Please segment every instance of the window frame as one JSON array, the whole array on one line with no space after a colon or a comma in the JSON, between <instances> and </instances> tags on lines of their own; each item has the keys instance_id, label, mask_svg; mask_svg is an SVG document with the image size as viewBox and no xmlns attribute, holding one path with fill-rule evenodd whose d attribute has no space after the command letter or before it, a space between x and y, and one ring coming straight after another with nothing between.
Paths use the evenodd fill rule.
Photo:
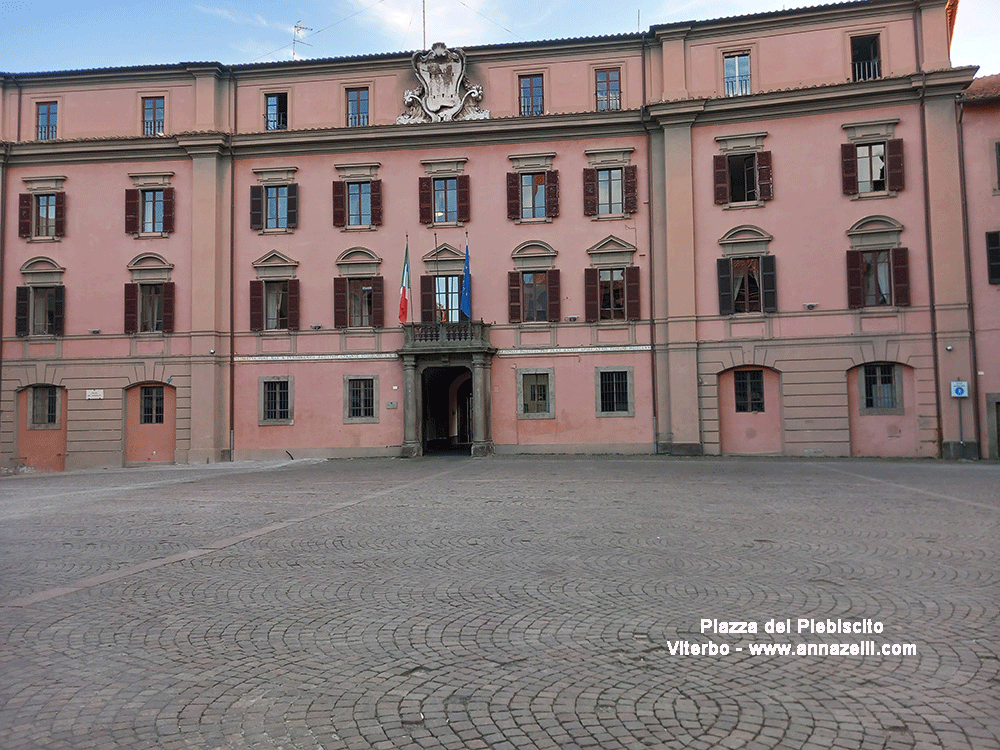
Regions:
<instances>
[{"instance_id":1,"label":"window frame","mask_svg":"<svg viewBox=\"0 0 1000 750\"><path fill-rule=\"evenodd\" d=\"M555 419L554 368L549 368L517 368L515 375L516 379L517 419ZM525 394L531 391L524 386L526 377L535 377L544 375L546 379L546 409L536 411L528 411L526 407Z\"/></svg>"},{"instance_id":2,"label":"window frame","mask_svg":"<svg viewBox=\"0 0 1000 750\"><path fill-rule=\"evenodd\" d=\"M548 218L547 207L547 172L524 172L519 174L520 182L520 220L531 220Z\"/></svg>"},{"instance_id":3,"label":"window frame","mask_svg":"<svg viewBox=\"0 0 1000 750\"><path fill-rule=\"evenodd\" d=\"M985 233L986 245L987 273L987 279L989 284L994 285L1000 284L1000 231L994 231Z\"/></svg>"},{"instance_id":4,"label":"window frame","mask_svg":"<svg viewBox=\"0 0 1000 750\"><path fill-rule=\"evenodd\" d=\"M599 68L595 70L595 107L597 111L620 111L622 107L621 72L621 67L612 67L610 68ZM602 93L602 75L607 76L603 83L605 89Z\"/></svg>"},{"instance_id":5,"label":"window frame","mask_svg":"<svg viewBox=\"0 0 1000 750\"><path fill-rule=\"evenodd\" d=\"M518 75L518 96L519 106L518 111L520 116L539 116L545 114L544 103L544 73L529 73Z\"/></svg>"},{"instance_id":6,"label":"window frame","mask_svg":"<svg viewBox=\"0 0 1000 750\"><path fill-rule=\"evenodd\" d=\"M140 385L139 402L139 425L145 425L165 424L165 387L161 385Z\"/></svg>"},{"instance_id":7,"label":"window frame","mask_svg":"<svg viewBox=\"0 0 1000 750\"><path fill-rule=\"evenodd\" d=\"M350 87L345 89L346 123L346 127L364 127L370 125L370 87L366 86L360 86L358 87ZM364 93L363 102L363 113L361 105L362 101L361 95L362 91ZM352 102L355 106L356 111L352 112Z\"/></svg>"},{"instance_id":8,"label":"window frame","mask_svg":"<svg viewBox=\"0 0 1000 750\"><path fill-rule=\"evenodd\" d=\"M43 239L50 240L60 236L56 233L58 206L57 193L34 193L32 197L31 238L36 239ZM51 215L43 217L43 212Z\"/></svg>"},{"instance_id":9,"label":"window frame","mask_svg":"<svg viewBox=\"0 0 1000 750\"><path fill-rule=\"evenodd\" d=\"M372 181L351 181L345 183L345 228L363 228L372 226L372 211L373 207L372 194ZM357 201L357 211L354 210L355 197ZM352 193L357 192L357 197Z\"/></svg>"},{"instance_id":10,"label":"window frame","mask_svg":"<svg viewBox=\"0 0 1000 750\"><path fill-rule=\"evenodd\" d=\"M625 203L624 173L624 167L605 167L597 169L597 211L596 216L601 217L615 216L616 217L625 215L624 207ZM614 187L617 183L618 189L618 202L614 198ZM606 190L607 194L606 199L602 199L602 190ZM618 210L614 210L617 206Z\"/></svg>"},{"instance_id":11,"label":"window frame","mask_svg":"<svg viewBox=\"0 0 1000 750\"><path fill-rule=\"evenodd\" d=\"M266 131L277 131L288 130L288 92L275 91L271 92L264 92L264 112L263 117ZM274 112L272 116L272 99Z\"/></svg>"},{"instance_id":12,"label":"window frame","mask_svg":"<svg viewBox=\"0 0 1000 750\"><path fill-rule=\"evenodd\" d=\"M36 140L42 141L58 139L58 115L59 103L57 99L54 101L42 101L36 102ZM43 126L43 108L45 108L44 118L45 122Z\"/></svg>"},{"instance_id":13,"label":"window frame","mask_svg":"<svg viewBox=\"0 0 1000 750\"><path fill-rule=\"evenodd\" d=\"M142 117L142 134L148 137L162 135L165 133L165 106L166 98L162 95L154 95L141 97ZM150 104L152 104L152 118L149 117ZM159 117L157 120L157 113Z\"/></svg>"},{"instance_id":14,"label":"window frame","mask_svg":"<svg viewBox=\"0 0 1000 750\"><path fill-rule=\"evenodd\" d=\"M63 288L52 284L51 286L30 286L29 336L43 336L62 335L56 332L60 305L58 289ZM39 308L44 305L43 314L44 324L39 325Z\"/></svg>"},{"instance_id":15,"label":"window frame","mask_svg":"<svg viewBox=\"0 0 1000 750\"><path fill-rule=\"evenodd\" d=\"M166 209L168 188L144 188L139 190L139 227L141 235L154 235L161 236L167 234L166 228ZM157 207L159 215L157 219Z\"/></svg>"},{"instance_id":16,"label":"window frame","mask_svg":"<svg viewBox=\"0 0 1000 750\"><path fill-rule=\"evenodd\" d=\"M263 230L289 230L288 216L289 202L289 185L263 185L264 210L263 215L264 221Z\"/></svg>"},{"instance_id":17,"label":"window frame","mask_svg":"<svg viewBox=\"0 0 1000 750\"><path fill-rule=\"evenodd\" d=\"M768 253L755 253L737 254L733 253L717 260L717 269L719 292L719 314L723 316L742 315L760 315L778 312L776 293L776 257ZM749 268L751 261L756 261L757 281L757 309L747 309L751 301L749 285L745 287L746 291L742 310L738 308L737 297L742 291L736 288L737 269L736 264L746 262Z\"/></svg>"},{"instance_id":18,"label":"window frame","mask_svg":"<svg viewBox=\"0 0 1000 750\"><path fill-rule=\"evenodd\" d=\"M764 413L766 409L765 397L764 374L763 369L739 369L734 372L734 408L736 413ZM755 399L753 388L759 386L759 397ZM740 380L745 381L741 384Z\"/></svg>"},{"instance_id":19,"label":"window frame","mask_svg":"<svg viewBox=\"0 0 1000 750\"><path fill-rule=\"evenodd\" d=\"M61 429L62 417L62 401L64 391L62 387L49 384L38 384L30 387L27 404L26 427L30 430L46 430ZM44 398L46 402L44 409L46 413L44 421L37 419L39 415L38 410L39 395L42 388L46 391Z\"/></svg>"},{"instance_id":20,"label":"window frame","mask_svg":"<svg viewBox=\"0 0 1000 750\"><path fill-rule=\"evenodd\" d=\"M459 223L458 214L458 176L448 176L446 177L434 177L431 182L432 192L432 224L437 225ZM443 199L444 206L443 212L439 210L439 202Z\"/></svg>"},{"instance_id":21,"label":"window frame","mask_svg":"<svg viewBox=\"0 0 1000 750\"><path fill-rule=\"evenodd\" d=\"M164 333L165 292L165 282L144 283L139 281L138 286L137 317L137 333Z\"/></svg>"},{"instance_id":22,"label":"window frame","mask_svg":"<svg viewBox=\"0 0 1000 750\"><path fill-rule=\"evenodd\" d=\"M375 289L374 277L365 276L363 277L348 277L347 282L347 311L348 327L357 328L374 327Z\"/></svg>"},{"instance_id":23,"label":"window frame","mask_svg":"<svg viewBox=\"0 0 1000 750\"><path fill-rule=\"evenodd\" d=\"M378 374L343 374L343 424L377 424L380 420L380 411L379 378ZM352 390L357 383L370 383L371 391L371 412L359 415L351 415L355 405Z\"/></svg>"},{"instance_id":24,"label":"window frame","mask_svg":"<svg viewBox=\"0 0 1000 750\"><path fill-rule=\"evenodd\" d=\"M904 414L902 371L900 364L891 362L873 362L863 364L857 368L859 392L859 413L863 416L894 415L900 415ZM892 382L888 384L892 391L892 406L869 406L869 373L870 369L878 381L888 372ZM877 382L877 386L880 391L886 384L882 382Z\"/></svg>"},{"instance_id":25,"label":"window frame","mask_svg":"<svg viewBox=\"0 0 1000 750\"><path fill-rule=\"evenodd\" d=\"M264 284L263 307L264 326L263 331L278 331L289 330L289 305L290 301L289 288L289 279L265 279Z\"/></svg>"},{"instance_id":26,"label":"window frame","mask_svg":"<svg viewBox=\"0 0 1000 750\"><path fill-rule=\"evenodd\" d=\"M630 366L597 366L595 370L595 396L596 416L600 418L609 417L635 417L634 380L634 368ZM602 373L622 372L626 374L627 409L619 410L603 411Z\"/></svg>"},{"instance_id":27,"label":"window frame","mask_svg":"<svg viewBox=\"0 0 1000 750\"><path fill-rule=\"evenodd\" d=\"M873 246L849 250L847 258L848 286L848 307L852 309L880 309L896 307L907 307L911 305L910 273L909 266L908 249L904 247ZM885 281L888 287L888 302L869 301L878 294L878 286L870 295L867 272L867 268L874 268L874 274L871 278L874 282L878 282L878 257L874 264L865 257L878 254L885 254L887 275Z\"/></svg>"},{"instance_id":28,"label":"window frame","mask_svg":"<svg viewBox=\"0 0 1000 750\"><path fill-rule=\"evenodd\" d=\"M258 376L258 426L290 425L294 424L294 376ZM278 416L268 417L267 391L272 390L268 384L281 384L285 385L284 389L286 402L283 417L280 407L276 407ZM275 397L280 398L280 392ZM277 387L278 391L283 390Z\"/></svg>"},{"instance_id":29,"label":"window frame","mask_svg":"<svg viewBox=\"0 0 1000 750\"><path fill-rule=\"evenodd\" d=\"M883 77L881 63L883 58L882 51L881 35L878 31L864 34L851 34L848 41L851 66L851 72L850 81L855 82L862 82L881 79ZM874 48L875 54L869 59L855 59L856 42L861 43L865 41L870 42L874 39Z\"/></svg>"},{"instance_id":30,"label":"window frame","mask_svg":"<svg viewBox=\"0 0 1000 750\"><path fill-rule=\"evenodd\" d=\"M723 51L723 92L726 97L744 96L752 94L752 70L751 49ZM740 61L745 59L746 65L746 73L740 73ZM728 69L730 60L735 61L733 74L731 76Z\"/></svg>"}]
</instances>

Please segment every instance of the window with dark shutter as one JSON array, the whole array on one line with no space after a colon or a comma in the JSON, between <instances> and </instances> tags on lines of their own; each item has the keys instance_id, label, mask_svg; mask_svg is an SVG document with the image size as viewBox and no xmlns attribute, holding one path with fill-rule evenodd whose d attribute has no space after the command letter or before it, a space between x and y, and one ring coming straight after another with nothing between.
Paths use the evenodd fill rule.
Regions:
<instances>
[{"instance_id":1,"label":"window with dark shutter","mask_svg":"<svg viewBox=\"0 0 1000 750\"><path fill-rule=\"evenodd\" d=\"M893 286L893 296L892 303L896 306L910 306L910 277L908 259L908 249L904 247L892 248L890 255L891 259Z\"/></svg>"},{"instance_id":2,"label":"window with dark shutter","mask_svg":"<svg viewBox=\"0 0 1000 750\"><path fill-rule=\"evenodd\" d=\"M292 183L287 186L287 220L286 224L287 228L297 228L298 196L298 187L296 183Z\"/></svg>"},{"instance_id":3,"label":"window with dark shutter","mask_svg":"<svg viewBox=\"0 0 1000 750\"><path fill-rule=\"evenodd\" d=\"M422 275L420 278L420 300L421 322L426 323L431 323L436 322L435 313L435 288L434 290L435 277L430 275Z\"/></svg>"},{"instance_id":4,"label":"window with dark shutter","mask_svg":"<svg viewBox=\"0 0 1000 750\"><path fill-rule=\"evenodd\" d=\"M640 269L636 266L625 267L625 316L627 320L640 320Z\"/></svg>"},{"instance_id":5,"label":"window with dark shutter","mask_svg":"<svg viewBox=\"0 0 1000 750\"><path fill-rule=\"evenodd\" d=\"M33 198L31 194L26 193L19 195L18 206L18 236L24 238L30 238L32 235L32 220Z\"/></svg>"},{"instance_id":6,"label":"window with dark shutter","mask_svg":"<svg viewBox=\"0 0 1000 750\"><path fill-rule=\"evenodd\" d=\"M347 210L346 206L347 184L340 181L336 181L332 183L332 207L333 225L336 227L345 227L347 223Z\"/></svg>"},{"instance_id":7,"label":"window with dark shutter","mask_svg":"<svg viewBox=\"0 0 1000 750\"><path fill-rule=\"evenodd\" d=\"M418 180L419 222L428 225L433 223L433 189L432 178L428 177L420 177Z\"/></svg>"},{"instance_id":8,"label":"window with dark shutter","mask_svg":"<svg viewBox=\"0 0 1000 750\"><path fill-rule=\"evenodd\" d=\"M761 286L763 305L763 312L777 312L776 287L776 260L774 255L766 255L761 257Z\"/></svg>"},{"instance_id":9,"label":"window with dark shutter","mask_svg":"<svg viewBox=\"0 0 1000 750\"><path fill-rule=\"evenodd\" d=\"M595 322L599 320L600 316L600 292L599 269L593 268L584 268L585 278L585 318L587 322Z\"/></svg>"},{"instance_id":10,"label":"window with dark shutter","mask_svg":"<svg viewBox=\"0 0 1000 750\"><path fill-rule=\"evenodd\" d=\"M52 320L51 333L56 336L63 336L65 332L65 309L66 305L65 294L66 288L63 286L57 286L53 288L54 300L54 308Z\"/></svg>"},{"instance_id":11,"label":"window with dark shutter","mask_svg":"<svg viewBox=\"0 0 1000 750\"><path fill-rule=\"evenodd\" d=\"M733 291L732 284L732 266L731 259L727 258L719 258L717 264L719 311L719 315L731 315L735 312Z\"/></svg>"},{"instance_id":12,"label":"window with dark shutter","mask_svg":"<svg viewBox=\"0 0 1000 750\"><path fill-rule=\"evenodd\" d=\"M336 277L334 280L334 328L346 328L348 325L348 278Z\"/></svg>"},{"instance_id":13,"label":"window with dark shutter","mask_svg":"<svg viewBox=\"0 0 1000 750\"><path fill-rule=\"evenodd\" d=\"M887 189L890 191L903 191L905 183L904 176L903 143L902 139L891 139L886 142L887 182Z\"/></svg>"},{"instance_id":14,"label":"window with dark shutter","mask_svg":"<svg viewBox=\"0 0 1000 750\"><path fill-rule=\"evenodd\" d=\"M370 184L371 226L380 226L383 222L383 201L382 180L373 180Z\"/></svg>"},{"instance_id":15,"label":"window with dark shutter","mask_svg":"<svg viewBox=\"0 0 1000 750\"><path fill-rule=\"evenodd\" d=\"M470 179L469 175L460 175L457 179L457 211L458 221L463 223L471 221L471 198Z\"/></svg>"},{"instance_id":16,"label":"window with dark shutter","mask_svg":"<svg viewBox=\"0 0 1000 750\"><path fill-rule=\"evenodd\" d=\"M772 161L772 155L770 151L761 151L756 154L757 185L758 191L758 198L762 201L769 201L773 199L773 184Z\"/></svg>"},{"instance_id":17,"label":"window with dark shutter","mask_svg":"<svg viewBox=\"0 0 1000 750\"><path fill-rule=\"evenodd\" d=\"M857 150L856 146L851 143L847 143L841 145L842 188L844 195L854 195L858 193L858 173Z\"/></svg>"},{"instance_id":18,"label":"window with dark shutter","mask_svg":"<svg viewBox=\"0 0 1000 750\"><path fill-rule=\"evenodd\" d=\"M862 258L862 253L855 251L849 251L847 254L847 275L848 307L854 309L863 308L865 301L864 274Z\"/></svg>"},{"instance_id":19,"label":"window with dark shutter","mask_svg":"<svg viewBox=\"0 0 1000 750\"><path fill-rule=\"evenodd\" d=\"M288 330L300 330L300 283L299 279L289 279L287 282L287 326Z\"/></svg>"},{"instance_id":20,"label":"window with dark shutter","mask_svg":"<svg viewBox=\"0 0 1000 750\"><path fill-rule=\"evenodd\" d=\"M559 173L556 169L546 173L546 193L545 204L546 216L552 218L559 216Z\"/></svg>"},{"instance_id":21,"label":"window with dark shutter","mask_svg":"<svg viewBox=\"0 0 1000 750\"><path fill-rule=\"evenodd\" d=\"M259 230L263 229L263 185L250 185L250 228L253 230Z\"/></svg>"},{"instance_id":22,"label":"window with dark shutter","mask_svg":"<svg viewBox=\"0 0 1000 750\"><path fill-rule=\"evenodd\" d=\"M724 155L714 155L713 160L714 202L721 205L729 203L729 185L728 156Z\"/></svg>"},{"instance_id":23,"label":"window with dark shutter","mask_svg":"<svg viewBox=\"0 0 1000 750\"><path fill-rule=\"evenodd\" d=\"M598 206L597 170L592 168L585 168L583 171L583 208L585 216L597 216Z\"/></svg>"},{"instance_id":24,"label":"window with dark shutter","mask_svg":"<svg viewBox=\"0 0 1000 750\"><path fill-rule=\"evenodd\" d=\"M988 283L993 284L1000 284L1000 231L995 232L986 232L987 261L988 267Z\"/></svg>"},{"instance_id":25,"label":"window with dark shutter","mask_svg":"<svg viewBox=\"0 0 1000 750\"><path fill-rule=\"evenodd\" d=\"M164 333L173 333L175 329L175 308L176 290L174 282L164 282L162 286L163 294L163 308L162 329Z\"/></svg>"},{"instance_id":26,"label":"window with dark shutter","mask_svg":"<svg viewBox=\"0 0 1000 750\"><path fill-rule=\"evenodd\" d=\"M384 281L382 276L377 276L372 279L372 319L371 324L373 327L380 328L384 327Z\"/></svg>"},{"instance_id":27,"label":"window with dark shutter","mask_svg":"<svg viewBox=\"0 0 1000 750\"><path fill-rule=\"evenodd\" d=\"M517 271L508 271L508 300L509 322L513 323L517 323L521 322L521 272Z\"/></svg>"},{"instance_id":28,"label":"window with dark shutter","mask_svg":"<svg viewBox=\"0 0 1000 750\"><path fill-rule=\"evenodd\" d=\"M264 282L259 280L250 280L249 300L250 326L250 331L262 331L264 328Z\"/></svg>"},{"instance_id":29,"label":"window with dark shutter","mask_svg":"<svg viewBox=\"0 0 1000 750\"><path fill-rule=\"evenodd\" d=\"M551 269L547 273L548 322L559 322L561 319L561 302L560 273L559 269Z\"/></svg>"},{"instance_id":30,"label":"window with dark shutter","mask_svg":"<svg viewBox=\"0 0 1000 750\"><path fill-rule=\"evenodd\" d=\"M126 189L125 194L125 232L129 234L138 234L140 231L139 219L140 215L140 191L137 189ZM127 334L130 331L126 330Z\"/></svg>"},{"instance_id":31,"label":"window with dark shutter","mask_svg":"<svg viewBox=\"0 0 1000 750\"><path fill-rule=\"evenodd\" d=\"M30 287L24 286L16 287L15 322L15 332L18 337L23 337L28 335L29 331L29 323L31 292Z\"/></svg>"},{"instance_id":32,"label":"window with dark shutter","mask_svg":"<svg viewBox=\"0 0 1000 750\"><path fill-rule=\"evenodd\" d=\"M65 229L66 217L66 203L67 201L65 192L59 192L55 194L55 226L54 233L56 237L63 237L66 233Z\"/></svg>"},{"instance_id":33,"label":"window with dark shutter","mask_svg":"<svg viewBox=\"0 0 1000 750\"><path fill-rule=\"evenodd\" d=\"M623 209L624 213L633 214L637 212L638 208L638 168L634 165L624 166L623 175L623 188L624 192Z\"/></svg>"},{"instance_id":34,"label":"window with dark shutter","mask_svg":"<svg viewBox=\"0 0 1000 750\"><path fill-rule=\"evenodd\" d=\"M521 177L519 173L507 173L506 180L507 216L508 220L519 220L521 217Z\"/></svg>"},{"instance_id":35,"label":"window with dark shutter","mask_svg":"<svg viewBox=\"0 0 1000 750\"><path fill-rule=\"evenodd\" d=\"M129 334L133 334L138 332L138 318L139 286L137 283L126 283L124 286L124 333Z\"/></svg>"},{"instance_id":36,"label":"window with dark shutter","mask_svg":"<svg viewBox=\"0 0 1000 750\"><path fill-rule=\"evenodd\" d=\"M173 233L175 228L175 189L167 187L163 191L163 233Z\"/></svg>"}]
</instances>

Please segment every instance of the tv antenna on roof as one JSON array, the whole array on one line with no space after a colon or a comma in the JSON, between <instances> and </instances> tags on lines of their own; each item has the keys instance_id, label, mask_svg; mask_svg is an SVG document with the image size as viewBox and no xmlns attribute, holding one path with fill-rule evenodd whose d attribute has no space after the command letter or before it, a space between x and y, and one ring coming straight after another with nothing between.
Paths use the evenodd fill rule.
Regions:
<instances>
[{"instance_id":1,"label":"tv antenna on roof","mask_svg":"<svg viewBox=\"0 0 1000 750\"><path fill-rule=\"evenodd\" d=\"M301 59L296 50L296 44L301 44L307 46L313 46L310 44L300 40L303 31L312 31L312 28L302 26L301 21L298 21L294 28L292 47L292 59L294 60Z\"/></svg>"}]
</instances>

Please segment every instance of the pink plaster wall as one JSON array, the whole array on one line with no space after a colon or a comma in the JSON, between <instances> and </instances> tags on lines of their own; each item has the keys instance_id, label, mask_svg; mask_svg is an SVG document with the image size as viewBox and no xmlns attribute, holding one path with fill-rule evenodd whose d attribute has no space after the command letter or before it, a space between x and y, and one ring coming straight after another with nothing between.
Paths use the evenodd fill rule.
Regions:
<instances>
[{"instance_id":1,"label":"pink plaster wall","mask_svg":"<svg viewBox=\"0 0 1000 750\"><path fill-rule=\"evenodd\" d=\"M125 415L126 419L125 436L125 462L130 463L174 462L175 457L176 433L176 390L168 385L156 383L146 383L131 387L125 391ZM141 385L164 385L164 420L162 424L141 424Z\"/></svg>"},{"instance_id":2,"label":"pink plaster wall","mask_svg":"<svg viewBox=\"0 0 1000 750\"><path fill-rule=\"evenodd\" d=\"M854 368L847 373L851 439L851 455L858 457L913 457L921 454L916 427L917 413L916 394L914 386L914 372L912 368L901 365L900 370L903 383L902 396L904 413L897 415L860 415L859 374L863 368Z\"/></svg>"},{"instance_id":3,"label":"pink plaster wall","mask_svg":"<svg viewBox=\"0 0 1000 750\"><path fill-rule=\"evenodd\" d=\"M67 445L67 394L65 389L60 389L59 396L60 419L58 428L48 429L28 429L28 415L30 388L24 388L17 393L17 437L16 460L20 463L42 472L55 471L63 471L66 465Z\"/></svg>"},{"instance_id":4,"label":"pink plaster wall","mask_svg":"<svg viewBox=\"0 0 1000 750\"><path fill-rule=\"evenodd\" d=\"M722 453L747 454L781 454L783 446L782 419L782 407L780 373L768 368L763 368L764 392L764 412L736 412L735 405L734 373L738 370L757 369L740 367L724 371L718 376L718 399L720 419L720 448Z\"/></svg>"}]
</instances>

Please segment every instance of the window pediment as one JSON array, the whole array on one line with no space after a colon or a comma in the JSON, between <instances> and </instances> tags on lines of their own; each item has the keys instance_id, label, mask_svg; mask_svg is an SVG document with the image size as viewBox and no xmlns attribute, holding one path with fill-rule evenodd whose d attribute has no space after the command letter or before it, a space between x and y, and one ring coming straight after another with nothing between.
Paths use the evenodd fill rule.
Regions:
<instances>
[{"instance_id":1,"label":"window pediment","mask_svg":"<svg viewBox=\"0 0 1000 750\"><path fill-rule=\"evenodd\" d=\"M717 136L715 139L719 145L720 151L724 153L749 153L763 150L764 140L768 134L766 131L736 135L722 136Z\"/></svg>"},{"instance_id":2,"label":"window pediment","mask_svg":"<svg viewBox=\"0 0 1000 750\"><path fill-rule=\"evenodd\" d=\"M147 172L145 173L129 173L129 177L133 180L133 184L135 188L161 188L170 186L171 179L175 173L173 172Z\"/></svg>"},{"instance_id":3,"label":"window pediment","mask_svg":"<svg viewBox=\"0 0 1000 750\"><path fill-rule=\"evenodd\" d=\"M755 255L765 255L769 253L768 246L773 237L758 227L751 225L742 225L729 230L718 242L723 247L723 256L738 255L742 256Z\"/></svg>"},{"instance_id":4,"label":"window pediment","mask_svg":"<svg viewBox=\"0 0 1000 750\"><path fill-rule=\"evenodd\" d=\"M364 162L366 163L343 164L336 164L334 165L341 180L368 180L377 179L380 162Z\"/></svg>"},{"instance_id":5,"label":"window pediment","mask_svg":"<svg viewBox=\"0 0 1000 750\"><path fill-rule=\"evenodd\" d=\"M874 215L862 219L857 222L847 231L852 249L875 247L898 247L900 243L900 235L904 228L902 224L888 216L880 215Z\"/></svg>"},{"instance_id":6,"label":"window pediment","mask_svg":"<svg viewBox=\"0 0 1000 750\"><path fill-rule=\"evenodd\" d=\"M362 247L354 247L343 252L336 261L341 276L348 277L369 277L378 275L379 269L382 259L369 249Z\"/></svg>"},{"instance_id":7,"label":"window pediment","mask_svg":"<svg viewBox=\"0 0 1000 750\"><path fill-rule=\"evenodd\" d=\"M846 131L848 140L854 142L889 140L894 138L894 128L899 122L899 118L885 119L842 124L842 128Z\"/></svg>"},{"instance_id":8,"label":"window pediment","mask_svg":"<svg viewBox=\"0 0 1000 750\"><path fill-rule=\"evenodd\" d=\"M257 279L288 279L293 278L299 262L276 250L272 250L251 264L257 272Z\"/></svg>"},{"instance_id":9,"label":"window pediment","mask_svg":"<svg viewBox=\"0 0 1000 750\"><path fill-rule=\"evenodd\" d=\"M61 283L63 275L66 269L48 257L37 256L28 260L21 266L20 271L24 276L27 286L48 286Z\"/></svg>"},{"instance_id":10,"label":"window pediment","mask_svg":"<svg viewBox=\"0 0 1000 750\"><path fill-rule=\"evenodd\" d=\"M595 168L608 168L629 166L631 160L631 156L635 149L632 147L624 147L625 148L590 149L585 151L590 167Z\"/></svg>"},{"instance_id":11,"label":"window pediment","mask_svg":"<svg viewBox=\"0 0 1000 750\"><path fill-rule=\"evenodd\" d=\"M511 161L513 170L517 172L538 172L551 171L556 152L549 152L544 153L509 155L508 158Z\"/></svg>"},{"instance_id":12,"label":"window pediment","mask_svg":"<svg viewBox=\"0 0 1000 750\"><path fill-rule=\"evenodd\" d=\"M430 273L434 275L460 273L464 272L464 253L449 244L445 243L424 255L422 259Z\"/></svg>"},{"instance_id":13,"label":"window pediment","mask_svg":"<svg viewBox=\"0 0 1000 750\"><path fill-rule=\"evenodd\" d=\"M63 184L67 178L66 176L57 175L55 176L23 177L22 180L25 184L28 193L48 193L63 191Z\"/></svg>"},{"instance_id":14,"label":"window pediment","mask_svg":"<svg viewBox=\"0 0 1000 750\"><path fill-rule=\"evenodd\" d=\"M536 270L546 270L554 268L557 251L545 242L537 241L527 241L516 247L511 255L516 269L525 271Z\"/></svg>"},{"instance_id":15,"label":"window pediment","mask_svg":"<svg viewBox=\"0 0 1000 750\"><path fill-rule=\"evenodd\" d=\"M128 263L127 268L131 274L133 282L143 281L157 283L167 282L174 265L158 254L146 252L136 256L133 260Z\"/></svg>"},{"instance_id":16,"label":"window pediment","mask_svg":"<svg viewBox=\"0 0 1000 750\"><path fill-rule=\"evenodd\" d=\"M633 265L633 255L637 249L634 245L612 235L610 235L600 242L586 250L591 260L591 267L620 267Z\"/></svg>"},{"instance_id":17,"label":"window pediment","mask_svg":"<svg viewBox=\"0 0 1000 750\"><path fill-rule=\"evenodd\" d=\"M426 175L433 177L442 177L457 176L463 174L468 159L463 157L446 159L433 159L421 160L421 164L424 166Z\"/></svg>"},{"instance_id":18,"label":"window pediment","mask_svg":"<svg viewBox=\"0 0 1000 750\"><path fill-rule=\"evenodd\" d=\"M252 170L257 176L258 182L263 185L280 185L289 184L294 181L297 167L293 166L288 166L284 167L278 167L256 168Z\"/></svg>"}]
</instances>

